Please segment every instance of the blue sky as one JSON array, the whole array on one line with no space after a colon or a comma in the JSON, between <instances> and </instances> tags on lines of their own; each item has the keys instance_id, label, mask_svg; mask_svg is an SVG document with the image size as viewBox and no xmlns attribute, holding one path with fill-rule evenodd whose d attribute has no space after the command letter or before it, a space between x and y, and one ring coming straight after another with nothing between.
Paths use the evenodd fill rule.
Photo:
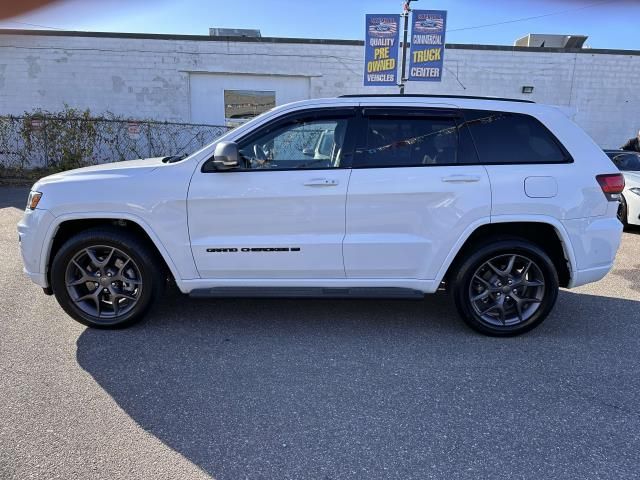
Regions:
<instances>
[{"instance_id":1,"label":"blue sky","mask_svg":"<svg viewBox=\"0 0 640 480\"><path fill-rule=\"evenodd\" d=\"M400 13L402 0L154 0L69 0L60 2L50 7L0 22L0 28L38 28L29 24L72 30L161 33L207 34L210 27L259 28L264 36L359 39L364 37L364 13ZM619 48L640 50L640 0L544 0L534 1L512 0L420 0L411 5L415 8L447 10L449 19L447 42L452 43L512 44L515 39L528 33L584 34L589 36L588 45L594 48ZM493 26L481 26L543 15L547 16Z\"/></svg>"}]
</instances>

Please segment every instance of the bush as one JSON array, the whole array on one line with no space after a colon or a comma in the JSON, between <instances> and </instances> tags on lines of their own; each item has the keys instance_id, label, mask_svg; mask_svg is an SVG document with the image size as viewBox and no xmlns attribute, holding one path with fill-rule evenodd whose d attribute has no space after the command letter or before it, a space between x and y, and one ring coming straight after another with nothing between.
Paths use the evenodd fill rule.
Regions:
<instances>
[{"instance_id":1,"label":"bush","mask_svg":"<svg viewBox=\"0 0 640 480\"><path fill-rule=\"evenodd\" d=\"M82 167L94 163L92 157L97 134L93 119L91 118L89 109L82 111L65 106L64 111L54 113L42 110L37 110L32 113L25 113L22 119L22 125L20 132L26 151L43 151L45 158L45 167L53 171L59 171ZM26 162L29 166L29 158Z\"/></svg>"},{"instance_id":2,"label":"bush","mask_svg":"<svg viewBox=\"0 0 640 480\"><path fill-rule=\"evenodd\" d=\"M7 172L24 171L42 167L46 172L55 172L100 163L190 153L212 141L226 131L228 127L165 122L150 120L132 120L107 112L100 116L92 117L90 111L76 109L66 106L61 112L54 112L38 109L20 116L0 116L0 175L6 176Z\"/></svg>"}]
</instances>

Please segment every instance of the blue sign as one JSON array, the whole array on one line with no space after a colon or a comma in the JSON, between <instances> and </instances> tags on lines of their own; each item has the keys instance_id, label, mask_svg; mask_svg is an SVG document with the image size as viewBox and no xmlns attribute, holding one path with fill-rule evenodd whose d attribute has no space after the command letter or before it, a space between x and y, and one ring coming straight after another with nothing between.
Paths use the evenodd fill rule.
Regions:
<instances>
[{"instance_id":1,"label":"blue sign","mask_svg":"<svg viewBox=\"0 0 640 480\"><path fill-rule=\"evenodd\" d=\"M436 10L413 10L411 30L410 53L408 80L415 81L441 81L443 67L445 43L446 18L447 12Z\"/></svg>"},{"instance_id":2,"label":"blue sign","mask_svg":"<svg viewBox=\"0 0 640 480\"><path fill-rule=\"evenodd\" d=\"M387 15L383 14L366 14L366 21L364 86L397 86L397 70L399 39L399 29L400 15L394 14Z\"/></svg>"}]
</instances>

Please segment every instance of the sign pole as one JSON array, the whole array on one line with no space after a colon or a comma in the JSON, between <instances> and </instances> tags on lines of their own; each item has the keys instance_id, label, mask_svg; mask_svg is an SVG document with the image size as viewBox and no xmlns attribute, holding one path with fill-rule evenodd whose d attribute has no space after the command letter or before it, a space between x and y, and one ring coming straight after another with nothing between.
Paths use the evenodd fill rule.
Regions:
<instances>
[{"instance_id":1,"label":"sign pole","mask_svg":"<svg viewBox=\"0 0 640 480\"><path fill-rule=\"evenodd\" d=\"M403 9L404 25L401 66L401 73L399 86L400 88L400 94L404 95L405 86L406 62L407 39L408 35L408 23L409 17L411 10L410 5L412 1L418 1L416 0L405 0Z\"/></svg>"}]
</instances>

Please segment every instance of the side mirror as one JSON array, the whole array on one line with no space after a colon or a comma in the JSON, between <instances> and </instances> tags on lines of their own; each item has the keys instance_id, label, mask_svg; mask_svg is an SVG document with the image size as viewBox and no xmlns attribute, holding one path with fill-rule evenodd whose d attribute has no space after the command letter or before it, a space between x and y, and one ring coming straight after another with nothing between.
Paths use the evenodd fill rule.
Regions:
<instances>
[{"instance_id":1,"label":"side mirror","mask_svg":"<svg viewBox=\"0 0 640 480\"><path fill-rule=\"evenodd\" d=\"M315 154L315 152L313 148L307 148L309 147L305 148L304 148L302 152L304 156L314 156Z\"/></svg>"},{"instance_id":2,"label":"side mirror","mask_svg":"<svg viewBox=\"0 0 640 480\"><path fill-rule=\"evenodd\" d=\"M213 158L213 165L216 170L227 170L240 167L240 157L237 143L233 142L221 142L216 145Z\"/></svg>"}]
</instances>

